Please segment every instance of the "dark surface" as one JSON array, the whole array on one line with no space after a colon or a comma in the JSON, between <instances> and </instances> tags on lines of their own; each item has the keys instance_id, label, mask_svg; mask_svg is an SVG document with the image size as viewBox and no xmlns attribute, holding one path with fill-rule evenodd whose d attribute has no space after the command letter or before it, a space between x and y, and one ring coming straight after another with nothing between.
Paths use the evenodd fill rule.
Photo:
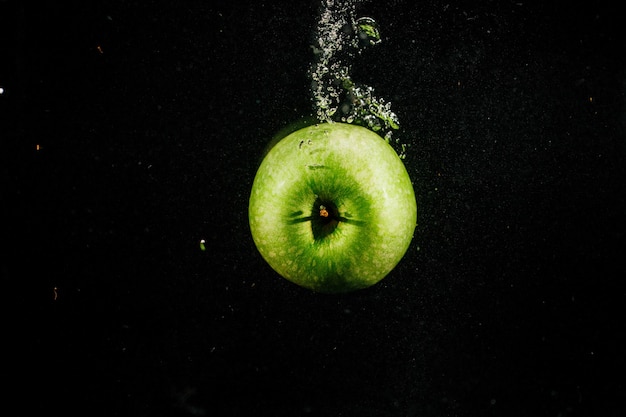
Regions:
<instances>
[{"instance_id":1,"label":"dark surface","mask_svg":"<svg viewBox=\"0 0 626 417\"><path fill-rule=\"evenodd\" d=\"M12 369L6 406L21 415L162 416L476 416L626 416L625 252L626 45L621 14L598 1L579 8L567 3L540 7L522 2L369 2L359 9L379 22L384 41L356 59L353 76L393 103L402 126L397 136L410 145L406 165L417 192L419 225L407 256L385 280L370 289L342 296L315 295L278 277L256 252L247 224L247 196L264 148L276 132L311 112L308 73L318 2L179 2L157 1L65 2L36 7L0 0L2 160L5 251L2 271L10 328L4 343L16 353L4 356Z\"/></svg>"}]
</instances>

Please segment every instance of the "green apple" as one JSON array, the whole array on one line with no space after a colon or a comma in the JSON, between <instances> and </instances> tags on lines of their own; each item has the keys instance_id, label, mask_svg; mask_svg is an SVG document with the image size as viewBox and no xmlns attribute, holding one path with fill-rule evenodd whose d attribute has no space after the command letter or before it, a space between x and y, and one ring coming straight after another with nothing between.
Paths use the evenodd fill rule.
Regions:
<instances>
[{"instance_id":1,"label":"green apple","mask_svg":"<svg viewBox=\"0 0 626 417\"><path fill-rule=\"evenodd\" d=\"M273 146L264 158L254 179L249 204L249 220L253 240L261 255L274 270L289 281L317 292L328 293L341 293L368 287L380 281L395 267L405 254L412 239L416 223L416 201L411 181L403 163L393 148L380 136L364 127L342 123L322 123L298 130L288 135Z\"/></svg>"}]
</instances>

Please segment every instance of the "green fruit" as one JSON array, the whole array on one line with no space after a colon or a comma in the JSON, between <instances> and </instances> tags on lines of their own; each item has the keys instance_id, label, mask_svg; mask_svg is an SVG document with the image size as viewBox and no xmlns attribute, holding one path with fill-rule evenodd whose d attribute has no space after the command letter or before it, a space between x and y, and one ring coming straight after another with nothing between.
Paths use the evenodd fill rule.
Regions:
<instances>
[{"instance_id":1,"label":"green fruit","mask_svg":"<svg viewBox=\"0 0 626 417\"><path fill-rule=\"evenodd\" d=\"M407 250L412 238L416 224L416 203L413 187L404 165L392 147L377 134L363 127L341 123L323 123L298 130L285 137L270 150L261 163L253 183L249 207L249 219L252 236L258 250L271 267L289 281L318 292L340 293L369 287L384 278L399 262Z\"/></svg>"}]
</instances>

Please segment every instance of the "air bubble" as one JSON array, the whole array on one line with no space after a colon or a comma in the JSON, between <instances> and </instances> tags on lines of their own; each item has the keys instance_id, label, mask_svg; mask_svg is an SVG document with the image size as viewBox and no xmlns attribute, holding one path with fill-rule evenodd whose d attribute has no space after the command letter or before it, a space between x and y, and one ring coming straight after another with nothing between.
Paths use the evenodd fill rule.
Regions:
<instances>
[{"instance_id":1,"label":"air bubble","mask_svg":"<svg viewBox=\"0 0 626 417\"><path fill-rule=\"evenodd\" d=\"M367 17L362 17L356 20L356 28L355 30L359 39L363 42L370 45L374 45L381 42L380 34L377 22L373 18Z\"/></svg>"}]
</instances>

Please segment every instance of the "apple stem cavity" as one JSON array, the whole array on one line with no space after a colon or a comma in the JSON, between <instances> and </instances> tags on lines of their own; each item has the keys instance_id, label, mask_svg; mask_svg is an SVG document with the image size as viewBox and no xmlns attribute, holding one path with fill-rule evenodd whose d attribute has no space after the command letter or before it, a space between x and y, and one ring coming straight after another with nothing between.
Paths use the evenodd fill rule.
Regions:
<instances>
[{"instance_id":1,"label":"apple stem cavity","mask_svg":"<svg viewBox=\"0 0 626 417\"><path fill-rule=\"evenodd\" d=\"M312 207L311 215L307 216L302 216L304 213L300 211L292 213L289 223L292 224L307 222L311 222L311 229L315 241L321 240L333 233L340 223L344 223L359 226L363 226L366 222L351 218L347 213L343 217L339 212L337 206L330 200L317 197Z\"/></svg>"},{"instance_id":2,"label":"apple stem cavity","mask_svg":"<svg viewBox=\"0 0 626 417\"><path fill-rule=\"evenodd\" d=\"M318 241L318 240L323 239L333 233L342 219L338 212L337 206L331 201L323 199L318 197L315 201L312 208L311 224L314 240Z\"/></svg>"}]
</instances>

